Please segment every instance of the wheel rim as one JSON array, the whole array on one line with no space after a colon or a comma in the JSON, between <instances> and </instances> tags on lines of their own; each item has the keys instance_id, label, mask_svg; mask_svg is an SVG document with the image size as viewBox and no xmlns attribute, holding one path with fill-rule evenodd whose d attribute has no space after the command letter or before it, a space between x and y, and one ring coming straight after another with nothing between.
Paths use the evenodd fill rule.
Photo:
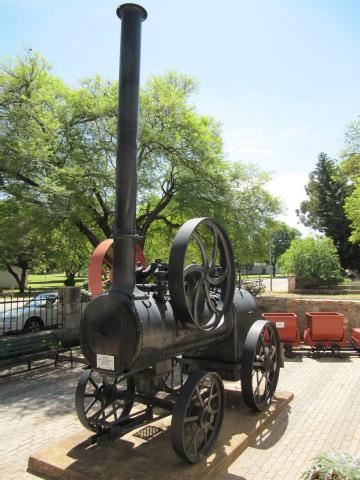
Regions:
<instances>
[{"instance_id":1,"label":"wheel rim","mask_svg":"<svg viewBox=\"0 0 360 480\"><path fill-rule=\"evenodd\" d=\"M278 333L275 327L269 322L258 320L253 325L249 331L245 341L241 369L241 381L243 397L246 404L257 411L262 411L269 405L275 392L279 376L280 362L280 345Z\"/></svg>"},{"instance_id":2,"label":"wheel rim","mask_svg":"<svg viewBox=\"0 0 360 480\"><path fill-rule=\"evenodd\" d=\"M36 333L36 332L40 331L41 327L40 323L38 321L34 320L31 320L28 325L27 330L32 333Z\"/></svg>"},{"instance_id":3,"label":"wheel rim","mask_svg":"<svg viewBox=\"0 0 360 480\"><path fill-rule=\"evenodd\" d=\"M169 289L172 304L175 316L179 321L185 324L191 324L203 331L215 330L222 323L224 316L230 309L234 293L234 263L231 243L225 230L216 220L209 218L195 218L185 223L179 230L174 240L170 254L168 271Z\"/></svg>"},{"instance_id":4,"label":"wheel rim","mask_svg":"<svg viewBox=\"0 0 360 480\"><path fill-rule=\"evenodd\" d=\"M174 449L179 456L191 463L198 463L212 448L218 436L222 424L225 405L225 395L223 385L221 379L216 373L196 372L187 379L181 390L173 411L171 431L171 436Z\"/></svg>"},{"instance_id":5,"label":"wheel rim","mask_svg":"<svg viewBox=\"0 0 360 480\"><path fill-rule=\"evenodd\" d=\"M107 379L90 369L88 369L81 374L77 387L75 397L76 411L79 419L83 426L88 429L95 432L99 432L116 424L120 418L123 418L129 415L133 404L133 398L135 390L134 382L132 378L116 377L111 380Z\"/></svg>"}]
</instances>

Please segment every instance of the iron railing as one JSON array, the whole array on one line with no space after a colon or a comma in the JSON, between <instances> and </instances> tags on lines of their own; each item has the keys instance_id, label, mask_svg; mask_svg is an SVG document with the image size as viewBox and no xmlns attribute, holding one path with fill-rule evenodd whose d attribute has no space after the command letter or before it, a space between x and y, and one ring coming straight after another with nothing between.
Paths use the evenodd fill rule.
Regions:
<instances>
[{"instance_id":1,"label":"iron railing","mask_svg":"<svg viewBox=\"0 0 360 480\"><path fill-rule=\"evenodd\" d=\"M19 333L25 333L35 332L40 330L58 328L62 326L63 322L63 305L62 301L59 297L57 288L46 290L34 290L30 289L21 294L4 293L0 294L0 335Z\"/></svg>"}]
</instances>

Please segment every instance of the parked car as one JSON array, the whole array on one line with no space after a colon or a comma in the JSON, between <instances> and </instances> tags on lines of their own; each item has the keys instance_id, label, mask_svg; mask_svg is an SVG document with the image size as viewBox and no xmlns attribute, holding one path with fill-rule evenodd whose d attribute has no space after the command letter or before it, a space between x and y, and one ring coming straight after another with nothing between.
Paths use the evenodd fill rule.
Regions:
<instances>
[{"instance_id":1,"label":"parked car","mask_svg":"<svg viewBox=\"0 0 360 480\"><path fill-rule=\"evenodd\" d=\"M13 306L10 310L5 311L0 319L0 335L12 332L17 332L22 331L26 333L35 332L45 328L54 328L62 325L62 304L59 298L58 292L51 292L41 293L22 305L17 301L15 309ZM90 301L90 296L81 293L81 301L82 305Z\"/></svg>"}]
</instances>

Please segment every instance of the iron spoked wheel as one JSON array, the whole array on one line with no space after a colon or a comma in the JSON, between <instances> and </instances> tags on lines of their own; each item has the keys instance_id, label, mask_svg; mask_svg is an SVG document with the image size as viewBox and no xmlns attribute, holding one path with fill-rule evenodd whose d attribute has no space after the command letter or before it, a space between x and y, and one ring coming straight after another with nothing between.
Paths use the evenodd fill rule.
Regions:
<instances>
[{"instance_id":1,"label":"iron spoked wheel","mask_svg":"<svg viewBox=\"0 0 360 480\"><path fill-rule=\"evenodd\" d=\"M250 407L256 411L263 411L270 403L275 392L278 380L281 359L280 356L280 345L278 332L271 322L259 320L253 324L248 333L244 343L241 367L241 384L244 401Z\"/></svg>"},{"instance_id":2,"label":"iron spoked wheel","mask_svg":"<svg viewBox=\"0 0 360 480\"><path fill-rule=\"evenodd\" d=\"M87 369L81 374L76 390L75 397L76 411L81 424L86 428L97 433L114 425L119 419L129 415L133 405L134 400L135 386L132 378L117 377L110 381L91 369Z\"/></svg>"},{"instance_id":3,"label":"iron spoked wheel","mask_svg":"<svg viewBox=\"0 0 360 480\"><path fill-rule=\"evenodd\" d=\"M186 460L190 463L199 463L204 457L213 447L220 431L223 419L225 406L225 394L222 381L218 374L210 372L199 371L189 376L187 380L181 389L172 414L171 437L173 447L178 456Z\"/></svg>"},{"instance_id":4,"label":"iron spoked wheel","mask_svg":"<svg viewBox=\"0 0 360 480\"><path fill-rule=\"evenodd\" d=\"M225 315L230 309L234 295L235 275L233 254L231 244L225 229L215 220L211 218L196 218L186 222L178 231L172 246L170 254L168 271L169 289L173 309L176 318L184 324L191 324L203 331L215 330L221 323Z\"/></svg>"},{"instance_id":5,"label":"iron spoked wheel","mask_svg":"<svg viewBox=\"0 0 360 480\"><path fill-rule=\"evenodd\" d=\"M181 357L173 357L171 360L172 364L172 368L170 372L163 377L163 390L168 393L173 394L179 392L182 386L185 382L189 375L183 373L181 367Z\"/></svg>"}]
</instances>

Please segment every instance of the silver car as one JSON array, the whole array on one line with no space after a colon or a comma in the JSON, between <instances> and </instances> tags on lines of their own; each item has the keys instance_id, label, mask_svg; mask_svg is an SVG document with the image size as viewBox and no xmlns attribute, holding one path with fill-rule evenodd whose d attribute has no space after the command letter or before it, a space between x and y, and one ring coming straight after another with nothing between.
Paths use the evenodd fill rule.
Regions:
<instances>
[{"instance_id":1,"label":"silver car","mask_svg":"<svg viewBox=\"0 0 360 480\"><path fill-rule=\"evenodd\" d=\"M42 293L33 298L29 301L25 303L17 302L11 309L4 312L0 318L0 334L4 334L17 331L31 332L35 332L45 328L55 327L62 322L62 310L57 291Z\"/></svg>"},{"instance_id":2,"label":"silver car","mask_svg":"<svg viewBox=\"0 0 360 480\"><path fill-rule=\"evenodd\" d=\"M38 331L45 328L53 328L62 326L63 320L62 302L59 298L58 291L41 293L25 303L18 300L13 302L10 309L0 313L0 335L8 333L22 331L26 333ZM92 298L88 295L81 292L81 313Z\"/></svg>"}]
</instances>

